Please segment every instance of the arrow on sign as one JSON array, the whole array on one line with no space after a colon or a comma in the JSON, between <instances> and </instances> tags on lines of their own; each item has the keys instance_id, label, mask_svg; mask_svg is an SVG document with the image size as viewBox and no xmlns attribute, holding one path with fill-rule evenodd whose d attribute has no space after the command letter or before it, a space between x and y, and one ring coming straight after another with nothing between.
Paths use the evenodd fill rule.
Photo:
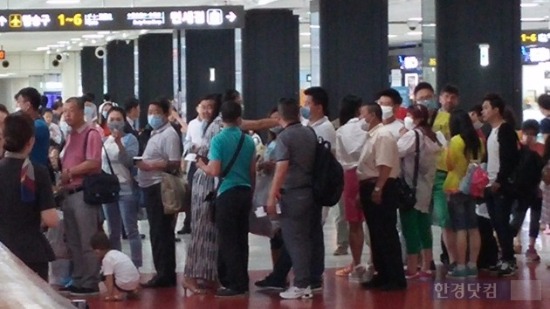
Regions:
<instances>
[{"instance_id":1,"label":"arrow on sign","mask_svg":"<svg viewBox=\"0 0 550 309\"><path fill-rule=\"evenodd\" d=\"M0 27L4 27L8 22L7 18L3 16L0 16Z\"/></svg>"},{"instance_id":2,"label":"arrow on sign","mask_svg":"<svg viewBox=\"0 0 550 309\"><path fill-rule=\"evenodd\" d=\"M231 23L235 22L236 18L237 20L237 15L232 11L231 11L226 15L226 19Z\"/></svg>"}]
</instances>

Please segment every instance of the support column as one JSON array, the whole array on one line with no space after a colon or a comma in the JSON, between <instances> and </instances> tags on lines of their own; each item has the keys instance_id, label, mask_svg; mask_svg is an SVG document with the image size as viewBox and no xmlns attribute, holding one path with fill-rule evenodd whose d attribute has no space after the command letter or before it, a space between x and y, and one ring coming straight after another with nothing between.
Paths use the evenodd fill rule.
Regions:
<instances>
[{"instance_id":1,"label":"support column","mask_svg":"<svg viewBox=\"0 0 550 309\"><path fill-rule=\"evenodd\" d=\"M517 120L521 120L521 95L522 79L520 45L521 25L521 15L520 0L511 0L505 1L495 0L473 1L436 0L437 38L437 81L439 89L447 83L452 83L459 87L461 99L461 108L466 109L476 104L480 104L484 95L489 92L495 92L501 95L515 112ZM489 44L489 62L487 66L480 66L480 44Z\"/></svg>"},{"instance_id":2,"label":"support column","mask_svg":"<svg viewBox=\"0 0 550 309\"><path fill-rule=\"evenodd\" d=\"M366 100L373 100L377 92L389 86L388 53L388 0L319 0L320 36L321 66L321 86L328 90L330 118L333 119L337 117L339 109L339 102L346 94L355 94Z\"/></svg>"},{"instance_id":3,"label":"support column","mask_svg":"<svg viewBox=\"0 0 550 309\"><path fill-rule=\"evenodd\" d=\"M82 92L85 93L94 93L98 99L100 98L103 93L104 87L104 70L103 59L96 58L95 51L96 47L83 47L80 53L81 71L81 78ZM63 98L68 98L68 96L78 95L82 95L82 93L70 93L65 94L63 90Z\"/></svg>"},{"instance_id":4,"label":"support column","mask_svg":"<svg viewBox=\"0 0 550 309\"><path fill-rule=\"evenodd\" d=\"M282 97L299 99L299 23L298 16L295 16L291 10L281 9L257 10L246 11L245 26L242 37L243 41L243 97L245 108L245 117L250 118L256 118L265 117L269 111L275 107L278 99Z\"/></svg>"},{"instance_id":5,"label":"support column","mask_svg":"<svg viewBox=\"0 0 550 309\"><path fill-rule=\"evenodd\" d=\"M195 106L200 98L206 95L216 93L222 93L226 90L235 88L235 31L231 29L229 30L186 30L185 36L186 72L187 116L190 119L196 116Z\"/></svg>"},{"instance_id":6,"label":"support column","mask_svg":"<svg viewBox=\"0 0 550 309\"><path fill-rule=\"evenodd\" d=\"M160 97L170 97L174 95L173 52L173 36L170 32L166 34L149 34L141 36L138 41L139 85L139 95L141 107L141 123L146 123L148 105L153 100Z\"/></svg>"},{"instance_id":7,"label":"support column","mask_svg":"<svg viewBox=\"0 0 550 309\"><path fill-rule=\"evenodd\" d=\"M119 103L123 103L126 99L135 95L134 90L135 86L134 57L134 41L125 41L118 40L112 41L107 45L107 89L113 101ZM100 93L100 97L104 94Z\"/></svg>"}]
</instances>

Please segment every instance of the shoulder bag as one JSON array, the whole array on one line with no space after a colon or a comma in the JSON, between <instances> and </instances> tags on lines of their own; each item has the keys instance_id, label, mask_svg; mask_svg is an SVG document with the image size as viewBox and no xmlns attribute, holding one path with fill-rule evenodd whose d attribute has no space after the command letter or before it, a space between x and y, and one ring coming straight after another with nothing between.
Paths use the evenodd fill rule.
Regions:
<instances>
[{"instance_id":1,"label":"shoulder bag","mask_svg":"<svg viewBox=\"0 0 550 309\"><path fill-rule=\"evenodd\" d=\"M418 180L419 168L419 162L420 140L419 133L415 130L414 130L416 138L415 147L415 163L413 177L413 181L412 188L407 184L403 177L397 178L397 190L398 206L401 211L408 211L413 209L417 202L416 197L417 184Z\"/></svg>"}]
</instances>

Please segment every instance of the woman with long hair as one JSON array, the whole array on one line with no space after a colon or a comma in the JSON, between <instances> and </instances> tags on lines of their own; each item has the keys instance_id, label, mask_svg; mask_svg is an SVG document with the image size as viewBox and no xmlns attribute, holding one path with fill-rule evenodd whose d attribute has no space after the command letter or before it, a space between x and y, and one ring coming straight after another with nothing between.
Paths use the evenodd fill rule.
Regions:
<instances>
[{"instance_id":1,"label":"woman with long hair","mask_svg":"<svg viewBox=\"0 0 550 309\"><path fill-rule=\"evenodd\" d=\"M213 289L217 288L218 282L218 272L217 267L218 253L217 230L212 220L212 215L210 209L210 202L206 200L208 195L215 190L215 178L207 175L205 172L199 169L195 173L193 177L191 231L191 239L188 247L186 265L185 264L183 286L185 291L189 289L195 294L202 294L206 291L199 284L199 280L205 281L208 287ZM197 157L207 158L209 152L211 140L222 130L222 121L220 115L221 101L219 95L212 95L204 98L200 103L204 108L203 121L207 122L202 142L197 151Z\"/></svg>"},{"instance_id":2,"label":"woman with long hair","mask_svg":"<svg viewBox=\"0 0 550 309\"><path fill-rule=\"evenodd\" d=\"M402 159L402 175L409 186L413 187L416 169L416 197L417 201L413 209L407 210L400 210L401 223L407 251L407 266L406 279L424 278L428 279L432 277L430 266L433 260L432 244L433 240L431 229L431 216L430 207L436 170L436 159L441 148L429 122L430 116L428 107L418 104L407 109L407 116L404 120L405 132L398 140L398 148L399 154ZM421 272L417 272L419 253L422 258ZM418 155L418 167L415 166ZM418 154L416 146L418 142Z\"/></svg>"},{"instance_id":3,"label":"woman with long hair","mask_svg":"<svg viewBox=\"0 0 550 309\"><path fill-rule=\"evenodd\" d=\"M477 133L469 116L465 111L456 111L451 115L450 124L451 139L448 146L447 161L448 174L444 184L444 189L448 196L448 205L452 228L456 234L455 248L453 248L456 255L456 266L451 271L450 277L463 279L469 277L477 277L478 272L476 264L480 249L480 236L477 223L477 217L475 209L475 201L473 197L468 194L463 193L460 189L460 183L467 174L471 162L480 163L483 157L484 149L482 141ZM469 252L469 260L466 255L467 249ZM469 261L467 265L465 261Z\"/></svg>"}]
</instances>

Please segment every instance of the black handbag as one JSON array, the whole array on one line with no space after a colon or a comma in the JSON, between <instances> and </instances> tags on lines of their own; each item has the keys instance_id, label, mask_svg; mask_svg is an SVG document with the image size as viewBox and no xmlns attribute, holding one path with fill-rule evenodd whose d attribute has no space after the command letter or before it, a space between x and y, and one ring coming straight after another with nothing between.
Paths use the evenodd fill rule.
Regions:
<instances>
[{"instance_id":1,"label":"black handbag","mask_svg":"<svg viewBox=\"0 0 550 309\"><path fill-rule=\"evenodd\" d=\"M206 202L209 202L210 217L212 222L215 223L215 218L217 193L222 184L223 180L229 173L236 161L244 143L245 135L246 134L242 133L236 150L230 162L223 171L217 186L213 191L209 192L205 199Z\"/></svg>"},{"instance_id":2,"label":"black handbag","mask_svg":"<svg viewBox=\"0 0 550 309\"><path fill-rule=\"evenodd\" d=\"M419 151L420 146L419 135L415 129L416 142L415 151L415 162L413 178L413 183L412 188L408 185L403 177L398 178L396 182L396 193L398 200L398 208L402 211L408 211L413 209L417 202L416 195L418 177L419 169Z\"/></svg>"},{"instance_id":3,"label":"black handbag","mask_svg":"<svg viewBox=\"0 0 550 309\"><path fill-rule=\"evenodd\" d=\"M114 172L111 162L106 149L103 145L111 174L106 173L102 170L99 174L88 175L83 178L83 187L84 203L91 205L96 205L114 203L119 201L120 185L118 178ZM86 137L84 150L86 151L89 131Z\"/></svg>"}]
</instances>

